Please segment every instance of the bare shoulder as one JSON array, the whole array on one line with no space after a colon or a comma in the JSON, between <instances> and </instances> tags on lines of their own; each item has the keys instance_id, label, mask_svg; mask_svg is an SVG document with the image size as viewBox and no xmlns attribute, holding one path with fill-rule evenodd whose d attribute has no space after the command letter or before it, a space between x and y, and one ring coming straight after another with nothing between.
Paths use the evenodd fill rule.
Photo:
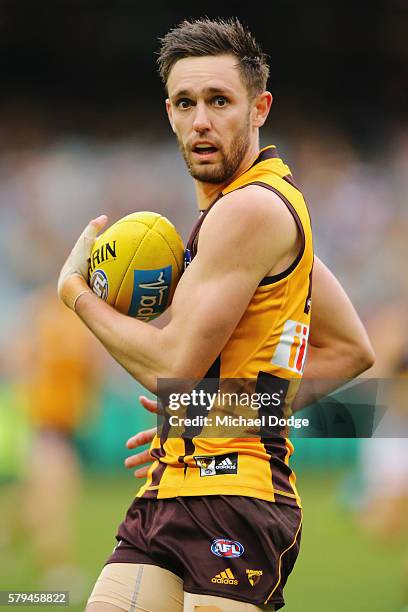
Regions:
<instances>
[{"instance_id":1,"label":"bare shoulder","mask_svg":"<svg viewBox=\"0 0 408 612\"><path fill-rule=\"evenodd\" d=\"M249 185L241 189L238 189L222 197L214 206L203 223L200 235L200 242L204 242L207 236L211 236L211 242L219 238L225 241L231 240L239 244L259 242L260 247L264 242L268 252L272 243L280 252L285 251L295 244L298 236L296 223L291 213L280 197L273 192L262 187L254 185Z\"/></svg>"}]
</instances>

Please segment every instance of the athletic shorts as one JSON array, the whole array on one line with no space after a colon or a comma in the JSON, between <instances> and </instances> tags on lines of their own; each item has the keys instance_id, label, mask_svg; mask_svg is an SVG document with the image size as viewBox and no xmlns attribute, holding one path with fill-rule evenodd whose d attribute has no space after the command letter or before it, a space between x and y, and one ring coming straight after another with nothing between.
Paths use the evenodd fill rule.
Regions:
<instances>
[{"instance_id":1,"label":"athletic shorts","mask_svg":"<svg viewBox=\"0 0 408 612\"><path fill-rule=\"evenodd\" d=\"M136 498L129 509L124 521L119 527L117 537L118 543L107 562L133 563L157 565L179 576L184 581L184 591L191 593L219 596L258 605L274 604L276 610L284 606L283 588L298 556L302 523L302 512L299 508L270 502L250 497L214 495L202 497L182 497L158 500Z\"/></svg>"}]
</instances>

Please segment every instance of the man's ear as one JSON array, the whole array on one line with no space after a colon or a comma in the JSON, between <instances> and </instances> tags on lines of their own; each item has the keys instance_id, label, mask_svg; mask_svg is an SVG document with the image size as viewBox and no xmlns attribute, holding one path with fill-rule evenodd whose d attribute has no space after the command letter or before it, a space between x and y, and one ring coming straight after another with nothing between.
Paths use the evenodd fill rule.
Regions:
<instances>
[{"instance_id":1,"label":"man's ear","mask_svg":"<svg viewBox=\"0 0 408 612\"><path fill-rule=\"evenodd\" d=\"M169 99L167 98L165 102L166 106L166 109L169 121L172 129L175 134L175 128L173 120L171 104Z\"/></svg>"},{"instance_id":2,"label":"man's ear","mask_svg":"<svg viewBox=\"0 0 408 612\"><path fill-rule=\"evenodd\" d=\"M252 111L252 123L253 127L259 128L263 126L267 118L272 104L273 98L272 93L265 91L255 99L254 105Z\"/></svg>"}]
</instances>

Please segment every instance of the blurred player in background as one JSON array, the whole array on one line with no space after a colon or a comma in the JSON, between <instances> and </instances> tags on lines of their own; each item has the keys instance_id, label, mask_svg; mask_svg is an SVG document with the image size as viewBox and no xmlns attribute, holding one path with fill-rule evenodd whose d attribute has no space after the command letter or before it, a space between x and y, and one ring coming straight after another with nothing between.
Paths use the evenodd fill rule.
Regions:
<instances>
[{"instance_id":1,"label":"blurred player in background","mask_svg":"<svg viewBox=\"0 0 408 612\"><path fill-rule=\"evenodd\" d=\"M26 412L32 431L31 443L28 453L27 469L23 480L15 489L9 500L10 520L4 523L24 533L28 537L33 549L35 562L39 571L42 588L53 589L69 589L72 595L71 601L82 597L86 582L77 567L75 512L80 491L81 469L73 442L73 436L89 408L98 401L101 370L100 350L92 336L60 302L55 295L54 286L44 286L24 306L24 318L20 319L19 334L14 345L11 361L14 365L14 376L16 392Z\"/></svg>"},{"instance_id":2,"label":"blurred player in background","mask_svg":"<svg viewBox=\"0 0 408 612\"><path fill-rule=\"evenodd\" d=\"M143 385L156 394L158 378L183 379L254 379L258 388L274 390L286 381L285 412L291 408L302 374L315 378L353 377L373 364L372 350L363 326L339 283L319 260L314 260L310 219L302 193L273 145L259 149L259 131L268 116L273 96L265 89L269 71L264 54L250 33L237 21L203 20L182 23L163 38L159 59L160 72L169 94L166 103L169 120L194 183L201 216L187 244L185 272L175 292L169 323L159 330L120 314L94 295L86 285L87 261L96 233L106 225L105 215L92 221L81 236L61 272L58 293L67 306L75 311L114 357ZM298 555L302 522L301 502L288 461L293 448L283 431L275 437L217 439L184 435L180 438L155 437L150 451L156 462L149 468L147 479L119 529L118 544L98 580L87 606L89 612L136 610L148 612L276 610L284 606L283 587ZM218 468L205 473L205 466L218 462ZM307 341L309 345L308 360L305 367Z\"/></svg>"}]
</instances>

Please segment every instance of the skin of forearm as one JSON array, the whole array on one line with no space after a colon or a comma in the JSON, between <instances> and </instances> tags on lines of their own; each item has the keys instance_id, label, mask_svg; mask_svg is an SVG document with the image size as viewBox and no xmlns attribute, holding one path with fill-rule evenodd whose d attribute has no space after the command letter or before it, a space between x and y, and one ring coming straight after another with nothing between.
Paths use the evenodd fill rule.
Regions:
<instances>
[{"instance_id":1,"label":"skin of forearm","mask_svg":"<svg viewBox=\"0 0 408 612\"><path fill-rule=\"evenodd\" d=\"M297 394L292 406L292 411L296 412L320 399L348 382L369 368L372 364L370 360L356 347L354 351L351 347L342 351L332 347L315 347L309 344L305 368L302 380Z\"/></svg>"},{"instance_id":2,"label":"skin of forearm","mask_svg":"<svg viewBox=\"0 0 408 612\"><path fill-rule=\"evenodd\" d=\"M163 337L165 335L163 331L145 323L121 314L91 293L87 293L79 298L76 308L76 313L118 363L123 367L146 388L153 393L157 394L157 378L164 377L171 377L168 366L172 361L168 348L164 346Z\"/></svg>"}]
</instances>

